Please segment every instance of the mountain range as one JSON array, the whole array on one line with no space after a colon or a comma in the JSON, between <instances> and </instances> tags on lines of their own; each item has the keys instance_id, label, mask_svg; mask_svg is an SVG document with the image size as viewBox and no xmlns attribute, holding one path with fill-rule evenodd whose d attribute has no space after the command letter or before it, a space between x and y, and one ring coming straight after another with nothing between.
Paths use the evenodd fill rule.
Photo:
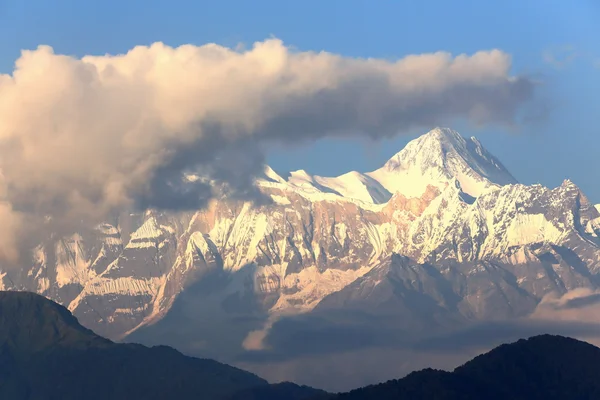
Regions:
<instances>
[{"instance_id":1,"label":"mountain range","mask_svg":"<svg viewBox=\"0 0 600 400\"><path fill-rule=\"evenodd\" d=\"M465 138L449 128L436 128L411 142L376 171L367 173L351 172L334 178L314 176L302 170L280 175L267 166L255 182L266 201L256 202L225 198L214 200L204 209L175 212L156 210L125 210L99 226L89 226L70 236L49 235L48 239L31 250L31 260L18 269L0 268L0 289L36 292L67 307L83 325L110 339L172 345L186 353L232 361L249 352L253 356L296 357L337 346L378 345L484 322L522 319L534 314L550 295L560 299L579 294L594 296L599 287L600 249L600 212L573 182L567 180L557 188L522 184L475 138ZM292 339L291 331L318 338L307 342Z\"/></svg>"}]
</instances>

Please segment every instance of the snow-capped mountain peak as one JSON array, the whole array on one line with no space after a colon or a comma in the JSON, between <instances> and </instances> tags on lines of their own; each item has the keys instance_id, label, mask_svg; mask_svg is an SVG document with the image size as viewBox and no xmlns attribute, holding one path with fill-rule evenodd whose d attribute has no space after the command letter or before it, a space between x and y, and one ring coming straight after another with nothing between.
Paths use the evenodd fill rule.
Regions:
<instances>
[{"instance_id":1,"label":"snow-capped mountain peak","mask_svg":"<svg viewBox=\"0 0 600 400\"><path fill-rule=\"evenodd\" d=\"M277 187L283 190L291 190L304 197L314 200L326 198L332 199L341 198L348 201L375 204L384 204L391 198L393 193L400 193L408 198L420 198L430 185L442 190L456 180L464 193L475 198L489 189L497 188L504 185L518 182L497 159L485 149L481 143L474 137L467 139L454 130L447 128L436 128L412 141L402 150L389 159L380 169L367 174L354 171L335 177L327 177L312 175L304 170L298 170L280 176L267 166L263 176L258 179L260 186Z\"/></svg>"},{"instance_id":2,"label":"snow-capped mountain peak","mask_svg":"<svg viewBox=\"0 0 600 400\"><path fill-rule=\"evenodd\" d=\"M408 143L406 147L386 162L382 168L367 174L377 180L390 192L400 192L408 197L419 197L429 184L440 188L451 182L455 177L459 182L464 192L476 198L488 189L501 185L517 183L516 179L507 170L492 154L488 152L476 138L465 139L457 132L448 128L435 128L426 134Z\"/></svg>"}]
</instances>

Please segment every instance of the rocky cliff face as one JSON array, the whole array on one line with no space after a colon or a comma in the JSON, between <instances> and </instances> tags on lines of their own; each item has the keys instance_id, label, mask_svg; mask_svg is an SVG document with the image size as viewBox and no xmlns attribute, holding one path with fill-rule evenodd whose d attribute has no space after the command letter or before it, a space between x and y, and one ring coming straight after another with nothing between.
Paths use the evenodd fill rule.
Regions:
<instances>
[{"instance_id":1,"label":"rocky cliff face","mask_svg":"<svg viewBox=\"0 0 600 400\"><path fill-rule=\"evenodd\" d=\"M313 177L301 170L282 177L268 167L256 183L263 193L271 198L273 203L259 206L247 202L224 200L212 202L206 209L184 213L167 213L151 210L141 213L124 213L112 221L68 237L50 239L32 250L32 264L18 271L0 269L0 288L36 291L68 307L84 325L107 337L120 338L166 317L180 293L200 291L208 296L202 306L211 309L211 316L234 314L259 315L267 326L278 316L334 309L352 309L406 316L418 327L439 321L476 320L521 316L531 312L544 295L582 287L597 288L600 259L600 213L572 182L566 181L558 189L521 185L475 138L465 139L452 130L437 128L410 143L379 170L366 174L352 172L336 178Z\"/></svg>"}]
</instances>

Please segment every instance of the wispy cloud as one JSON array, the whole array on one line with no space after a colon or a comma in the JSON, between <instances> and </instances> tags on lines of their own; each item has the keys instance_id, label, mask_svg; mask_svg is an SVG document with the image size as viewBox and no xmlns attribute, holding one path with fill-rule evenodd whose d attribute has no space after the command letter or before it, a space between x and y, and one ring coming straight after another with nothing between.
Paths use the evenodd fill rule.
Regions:
<instances>
[{"instance_id":1,"label":"wispy cloud","mask_svg":"<svg viewBox=\"0 0 600 400\"><path fill-rule=\"evenodd\" d=\"M542 59L547 64L558 70L563 70L569 67L576 61L589 66L590 64L596 68L600 68L600 59L592 52L583 49L579 49L572 45L568 44L565 45L552 47L542 52Z\"/></svg>"},{"instance_id":2,"label":"wispy cloud","mask_svg":"<svg viewBox=\"0 0 600 400\"><path fill-rule=\"evenodd\" d=\"M545 50L542 54L543 61L557 69L563 69L570 65L573 61L580 57L580 53L571 45L565 45Z\"/></svg>"}]
</instances>

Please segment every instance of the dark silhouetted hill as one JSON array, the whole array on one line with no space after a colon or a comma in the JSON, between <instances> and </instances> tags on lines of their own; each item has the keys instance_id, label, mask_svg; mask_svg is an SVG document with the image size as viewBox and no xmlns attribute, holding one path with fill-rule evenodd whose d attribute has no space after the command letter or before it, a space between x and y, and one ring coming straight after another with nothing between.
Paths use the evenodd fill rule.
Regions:
<instances>
[{"instance_id":1,"label":"dark silhouetted hill","mask_svg":"<svg viewBox=\"0 0 600 400\"><path fill-rule=\"evenodd\" d=\"M266 386L259 386L241 391L232 396L230 400L313 400L320 400L329 398L327 392L306 386L302 386L289 382L285 382Z\"/></svg>"},{"instance_id":2,"label":"dark silhouetted hill","mask_svg":"<svg viewBox=\"0 0 600 400\"><path fill-rule=\"evenodd\" d=\"M428 369L412 373L402 379L366 387L331 397L340 400L392 399L431 400L466 400L485 399L490 400L509 399L513 400L560 399L600 399L600 349L588 343L565 337L548 335L539 335L526 340L523 339L511 344L502 345L485 354L479 356L450 372Z\"/></svg>"},{"instance_id":3,"label":"dark silhouetted hill","mask_svg":"<svg viewBox=\"0 0 600 400\"><path fill-rule=\"evenodd\" d=\"M169 347L161 346L150 348L134 344L117 344L103 338L80 325L67 309L38 295L25 292L0 292L0 399L7 400L78 399L97 400L140 399L227 399L239 392L255 388L268 399L271 392L285 396L280 398L301 399L314 394L314 390L291 384L270 386L266 381L248 372L210 360L187 357Z\"/></svg>"}]
</instances>

